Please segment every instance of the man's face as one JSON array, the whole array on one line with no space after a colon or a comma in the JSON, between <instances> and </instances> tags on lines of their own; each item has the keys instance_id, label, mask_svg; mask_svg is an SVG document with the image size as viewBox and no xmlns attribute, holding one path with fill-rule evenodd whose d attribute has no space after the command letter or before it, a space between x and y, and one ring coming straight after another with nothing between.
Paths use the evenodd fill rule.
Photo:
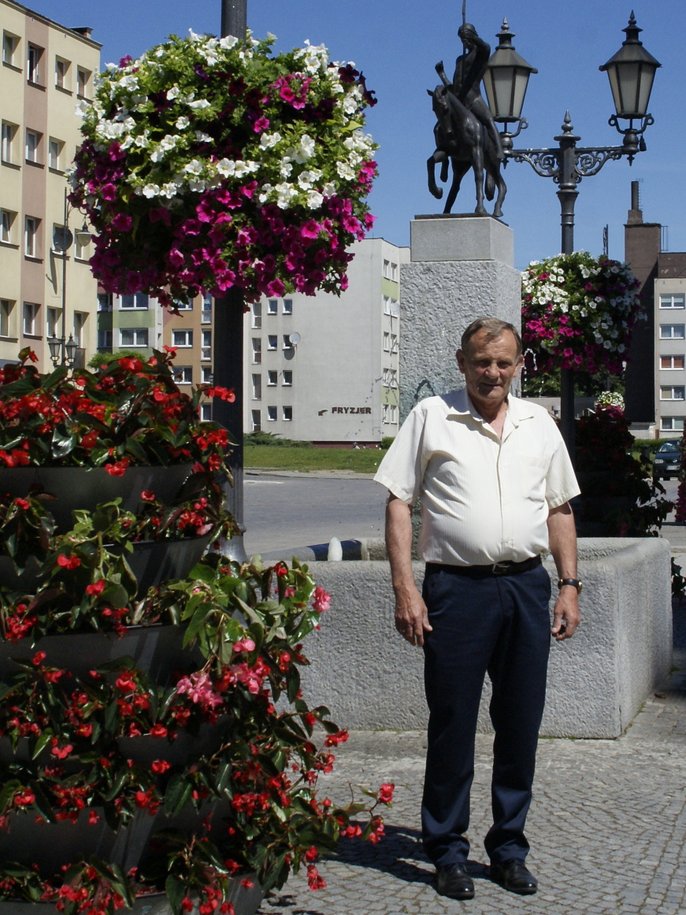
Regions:
<instances>
[{"instance_id":1,"label":"man's face","mask_svg":"<svg viewBox=\"0 0 686 915\"><path fill-rule=\"evenodd\" d=\"M517 356L517 343L515 337L509 330L505 330L500 336L487 340L487 331L481 330L472 336L466 349L456 351L458 366L465 378L467 391L473 404L481 415L488 420L494 419L507 398L513 378L518 374L523 362L521 355Z\"/></svg>"}]
</instances>

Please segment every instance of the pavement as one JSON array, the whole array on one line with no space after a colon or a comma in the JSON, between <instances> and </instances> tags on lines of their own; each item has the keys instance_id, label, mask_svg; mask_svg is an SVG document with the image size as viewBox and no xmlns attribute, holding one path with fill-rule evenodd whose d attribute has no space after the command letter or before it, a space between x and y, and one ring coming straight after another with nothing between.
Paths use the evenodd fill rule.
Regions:
<instances>
[{"instance_id":1,"label":"pavement","mask_svg":"<svg viewBox=\"0 0 686 915\"><path fill-rule=\"evenodd\" d=\"M535 793L526 831L532 848L527 863L540 882L537 895L519 898L490 881L482 842L489 825L490 736L477 735L475 780L472 791L471 855L469 865L475 879L475 899L459 903L435 894L432 868L421 849L419 811L425 748L423 732L352 732L348 743L337 748L335 772L320 783L322 792L342 801L349 797L350 785L377 788L382 782L395 782L394 804L384 812L386 836L377 846L344 839L336 854L319 865L328 887L313 893L300 873L264 900L258 915L437 915L462 912L471 915L573 915L682 915L686 910L686 622L686 601L674 605L674 667L671 677L650 696L626 733L616 740L542 739L539 746ZM668 523L661 534L670 540L676 561L686 569L686 528Z\"/></svg>"}]
</instances>

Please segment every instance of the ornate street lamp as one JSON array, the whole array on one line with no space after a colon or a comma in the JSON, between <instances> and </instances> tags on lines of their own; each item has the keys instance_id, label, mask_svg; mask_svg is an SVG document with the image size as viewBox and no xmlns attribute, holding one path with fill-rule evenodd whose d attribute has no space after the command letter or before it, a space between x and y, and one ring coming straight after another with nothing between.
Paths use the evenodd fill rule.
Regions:
<instances>
[{"instance_id":1,"label":"ornate street lamp","mask_svg":"<svg viewBox=\"0 0 686 915\"><path fill-rule=\"evenodd\" d=\"M556 136L557 147L538 149L514 149L512 140L528 125L521 114L530 74L538 71L517 54L512 45L513 36L506 19L499 34L499 45L490 59L484 79L489 107L495 121L506 125L501 136L506 161L527 162L539 176L552 178L559 188L557 194L561 207L561 252L568 255L574 251L574 209L578 193L577 186L582 178L596 175L607 161L627 157L630 164L637 153L645 150L644 130L655 121L647 111L655 74L660 63L646 51L638 37L640 32L633 11L625 31L626 38L618 52L599 68L608 73L616 113L608 120L624 137L622 145L611 147L578 147L580 138L574 134L569 112L565 113L560 135ZM561 375L561 430L572 457L574 452L574 378L572 370L562 370ZM629 121L628 127L620 127L620 119ZM518 125L514 133L509 130L509 124Z\"/></svg>"},{"instance_id":2,"label":"ornate street lamp","mask_svg":"<svg viewBox=\"0 0 686 915\"><path fill-rule=\"evenodd\" d=\"M73 366L75 361L77 352L79 347L72 334L66 339L66 299L67 277L67 253L76 239L80 245L87 244L90 239L90 233L85 223L80 230L71 231L68 224L70 212L67 189L64 190L64 200L63 225L54 227L52 245L53 251L59 255L62 262L61 311L61 337L52 336L48 340L48 344L51 360L55 366L59 364Z\"/></svg>"}]
</instances>

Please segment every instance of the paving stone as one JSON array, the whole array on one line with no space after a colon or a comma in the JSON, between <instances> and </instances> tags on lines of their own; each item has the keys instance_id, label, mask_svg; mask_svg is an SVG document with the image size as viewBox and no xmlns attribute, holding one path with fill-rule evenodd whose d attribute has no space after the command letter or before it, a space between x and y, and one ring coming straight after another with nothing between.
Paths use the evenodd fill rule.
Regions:
<instances>
[{"instance_id":1,"label":"paving stone","mask_svg":"<svg viewBox=\"0 0 686 915\"><path fill-rule=\"evenodd\" d=\"M395 804L386 812L386 838L377 846L342 842L336 855L320 864L328 888L312 893L302 875L293 876L284 888L266 897L258 915L460 915L648 915L682 915L686 910L686 745L686 629L682 607L675 622L675 674L670 683L649 698L627 732L616 740L547 739L540 741L534 799L526 831L532 846L528 864L539 879L539 893L532 897L517 897L487 880L482 840L489 826L491 737L479 734L472 799L471 860L476 870L476 899L461 903L436 896L432 869L420 845L419 807L424 766L425 734L417 732L353 732L348 743L338 748L336 769L325 783L327 794L344 801L351 783L375 787L390 780L396 783Z\"/></svg>"}]
</instances>

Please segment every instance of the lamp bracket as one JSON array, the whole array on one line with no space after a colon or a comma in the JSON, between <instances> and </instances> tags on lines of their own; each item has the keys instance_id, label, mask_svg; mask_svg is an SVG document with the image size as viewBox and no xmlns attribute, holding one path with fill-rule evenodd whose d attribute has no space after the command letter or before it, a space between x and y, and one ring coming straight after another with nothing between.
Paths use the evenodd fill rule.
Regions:
<instances>
[{"instance_id":1,"label":"lamp bracket","mask_svg":"<svg viewBox=\"0 0 686 915\"><path fill-rule=\"evenodd\" d=\"M568 175L563 175L563 156L570 151L556 148L540 149L505 149L506 157L517 162L527 162L539 176L552 178L556 184L576 185L584 178L597 174L608 161L621 159L625 155L632 155L624 145L617 147L585 148L574 147L572 165Z\"/></svg>"}]
</instances>

